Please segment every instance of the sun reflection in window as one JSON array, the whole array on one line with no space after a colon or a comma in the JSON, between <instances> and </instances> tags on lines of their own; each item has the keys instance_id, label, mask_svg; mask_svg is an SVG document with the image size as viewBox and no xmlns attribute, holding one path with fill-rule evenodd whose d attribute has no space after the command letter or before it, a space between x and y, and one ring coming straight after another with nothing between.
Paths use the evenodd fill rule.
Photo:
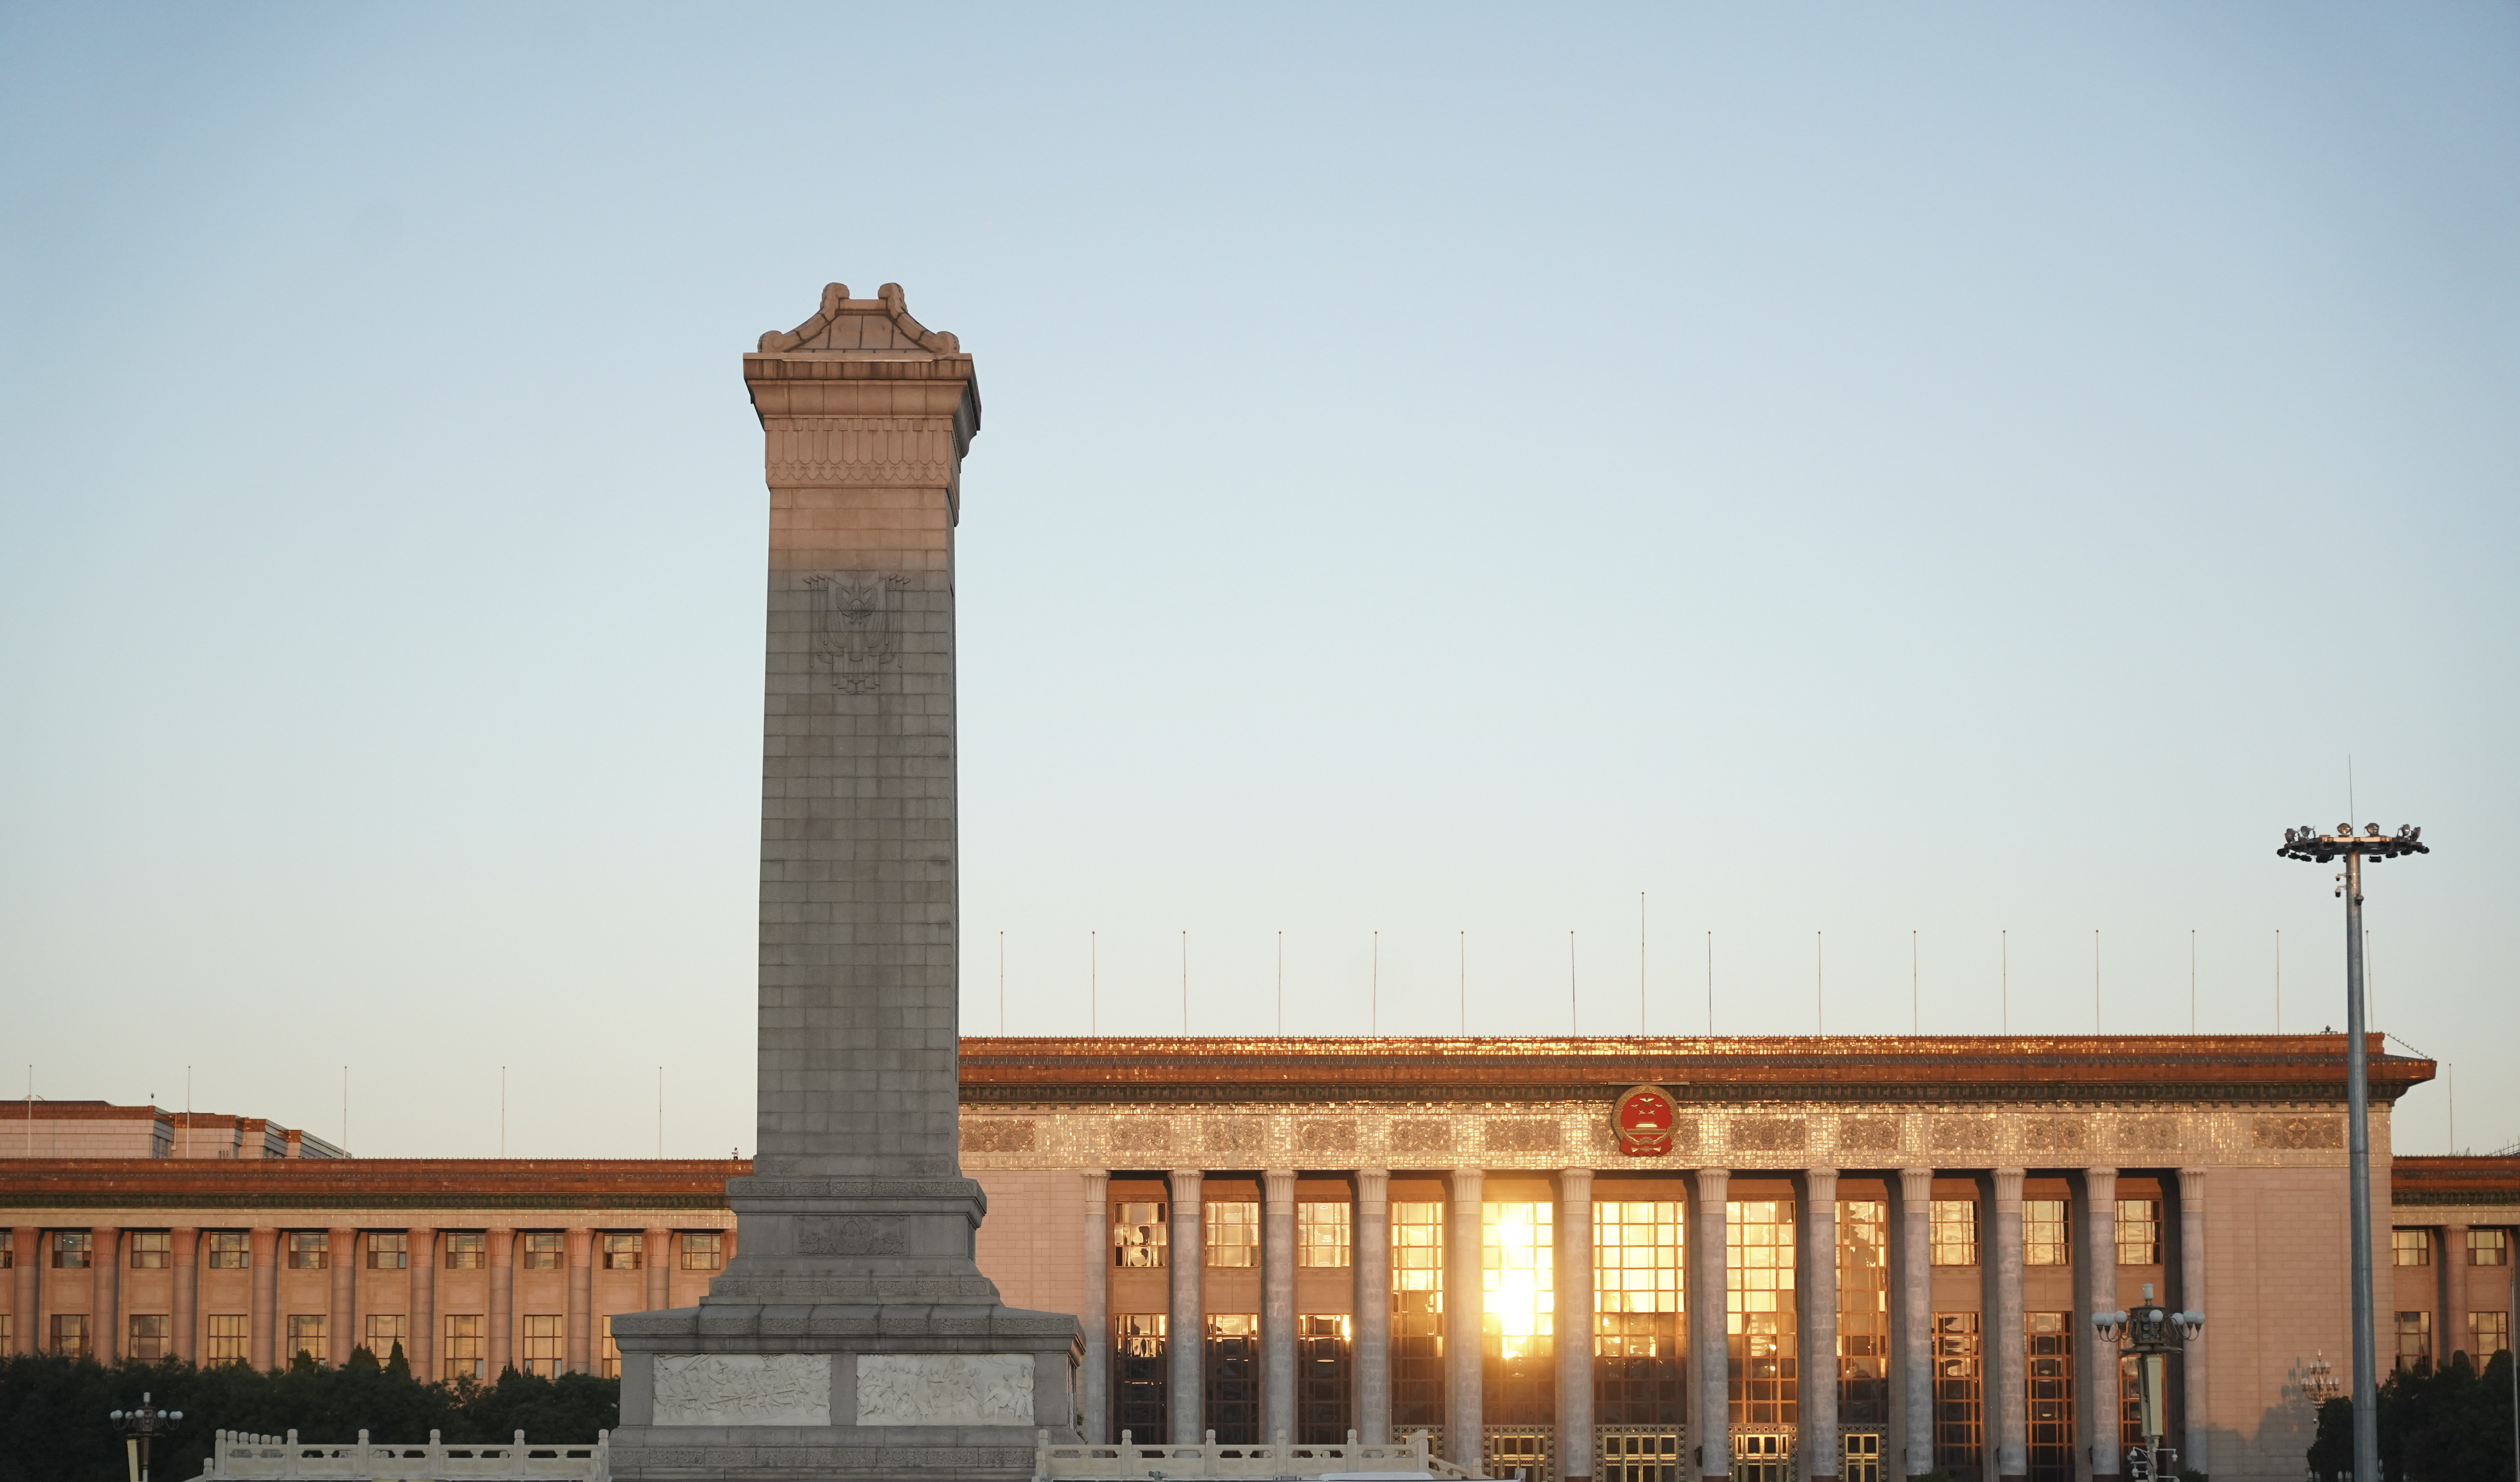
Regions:
<instances>
[{"instance_id":1,"label":"sun reflection in window","mask_svg":"<svg viewBox=\"0 0 2520 1482\"><path fill-rule=\"evenodd\" d=\"M1553 1203L1547 1201L1497 1201L1483 1204L1483 1325L1491 1354L1508 1361L1545 1356L1549 1352L1552 1307Z\"/></svg>"}]
</instances>

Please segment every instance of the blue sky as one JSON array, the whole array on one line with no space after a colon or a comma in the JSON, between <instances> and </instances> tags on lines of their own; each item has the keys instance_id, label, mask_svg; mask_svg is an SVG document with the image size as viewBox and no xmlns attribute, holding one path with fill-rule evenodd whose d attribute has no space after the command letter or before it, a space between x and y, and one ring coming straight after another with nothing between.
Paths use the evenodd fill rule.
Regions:
<instances>
[{"instance_id":1,"label":"blue sky","mask_svg":"<svg viewBox=\"0 0 2520 1482\"><path fill-rule=\"evenodd\" d=\"M2423 825L2435 855L2378 871L2370 906L2377 1024L2462 1068L2455 1139L2482 1151L2520 1138L2512 933L2520 353L2520 17L2506 7L1227 8L18 7L0 8L0 951L10 1042L45 1096L195 1101L338 1134L369 1154L534 1154L652 1153L660 1064L669 1153L750 1148L752 908L765 494L738 355L810 314L823 283L904 284L913 311L976 353L986 404L960 529L967 1028L1009 1029L1178 1032L1214 1033L1252 1033L1288 1032L1702 1031L1735 1033L2090 1031L2119 1032L2185 1030L2207 1031L2272 1030L2303 1030L2342 1021L2342 920L2321 872L2273 857L2284 826L2357 820ZM2405 1103L2401 1146L2451 1146L2451 1099L2436 1085Z\"/></svg>"}]
</instances>

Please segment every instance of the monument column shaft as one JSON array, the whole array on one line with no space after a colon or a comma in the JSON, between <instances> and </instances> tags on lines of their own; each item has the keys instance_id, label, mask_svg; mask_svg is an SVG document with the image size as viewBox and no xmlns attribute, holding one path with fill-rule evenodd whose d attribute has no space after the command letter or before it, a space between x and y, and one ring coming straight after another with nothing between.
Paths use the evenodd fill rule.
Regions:
<instances>
[{"instance_id":1,"label":"monument column shaft","mask_svg":"<svg viewBox=\"0 0 2520 1482\"><path fill-rule=\"evenodd\" d=\"M1453 1171L1447 1206L1447 1246L1444 1263L1443 1297L1446 1389L1446 1447L1454 1463L1476 1475L1483 1475L1484 1421L1483 1416L1483 1169L1462 1168Z\"/></svg>"},{"instance_id":2,"label":"monument column shaft","mask_svg":"<svg viewBox=\"0 0 2520 1482\"><path fill-rule=\"evenodd\" d=\"M1995 1313L1986 1337L1986 1382L1992 1392L1987 1407L1999 1477L2004 1482L2027 1482L2027 1448L2026 1343L2023 1289L2025 1256L2022 1200L2025 1171L2016 1167L1993 1170Z\"/></svg>"},{"instance_id":3,"label":"monument column shaft","mask_svg":"<svg viewBox=\"0 0 2520 1482\"><path fill-rule=\"evenodd\" d=\"M1390 1336L1392 1290L1387 1169L1358 1170L1352 1228L1352 1257L1356 1427L1364 1445L1383 1445L1391 1443Z\"/></svg>"},{"instance_id":4,"label":"monument column shaft","mask_svg":"<svg viewBox=\"0 0 2520 1482\"><path fill-rule=\"evenodd\" d=\"M1083 1439L1099 1444L1109 1439L1109 1352L1108 1275L1112 1260L1107 1170L1090 1169L1081 1174L1084 1228L1084 1296L1079 1317L1084 1338L1080 1381Z\"/></svg>"},{"instance_id":5,"label":"monument column shaft","mask_svg":"<svg viewBox=\"0 0 2520 1482\"><path fill-rule=\"evenodd\" d=\"M2181 1203L2181 1233L2178 1294L2180 1310L2205 1311L2206 1169L2182 1167L2178 1175ZM2180 1461L2183 1469L2209 1471L2209 1329L2184 1342L2182 1358L2185 1449ZM2464 1346L2466 1319L2464 1228L2455 1228L2456 1242L2445 1241L2444 1259L2456 1281L2457 1300L2448 1322L2456 1325L2443 1334L2442 1351L2451 1352Z\"/></svg>"},{"instance_id":6,"label":"monument column shaft","mask_svg":"<svg viewBox=\"0 0 2520 1482\"><path fill-rule=\"evenodd\" d=\"M1805 1479L1836 1478L1840 1473L1843 1454L1838 1432L1840 1361L1838 1337L1837 1227L1837 1170L1813 1168L1805 1177L1803 1270L1797 1274L1799 1412Z\"/></svg>"},{"instance_id":7,"label":"monument column shaft","mask_svg":"<svg viewBox=\"0 0 2520 1482\"><path fill-rule=\"evenodd\" d=\"M1697 1170L1695 1217L1691 1233L1696 1280L1688 1299L1690 1332L1690 1376L1695 1392L1691 1408L1702 1477L1730 1479L1729 1308L1729 1169L1708 1168Z\"/></svg>"},{"instance_id":8,"label":"monument column shaft","mask_svg":"<svg viewBox=\"0 0 2520 1482\"><path fill-rule=\"evenodd\" d=\"M1264 1172L1262 1344L1264 1364L1262 1443L1274 1445L1294 1442L1296 1437L1295 1231L1295 1171L1272 1169Z\"/></svg>"},{"instance_id":9,"label":"monument column shaft","mask_svg":"<svg viewBox=\"0 0 2520 1482\"><path fill-rule=\"evenodd\" d=\"M1555 1364L1557 1437L1556 1474L1560 1482L1588 1482L1595 1473L1595 1393L1594 1335L1596 1327L1593 1170L1588 1168L1561 1169L1554 1224L1556 1241L1553 1276L1553 1345Z\"/></svg>"},{"instance_id":10,"label":"monument column shaft","mask_svg":"<svg viewBox=\"0 0 2520 1482\"><path fill-rule=\"evenodd\" d=\"M1192 1169L1172 1172L1168 1266L1169 1309L1167 1344L1169 1443L1193 1446L1202 1440L1204 1388L1204 1297L1205 1242L1203 1229L1202 1173Z\"/></svg>"},{"instance_id":11,"label":"monument column shaft","mask_svg":"<svg viewBox=\"0 0 2520 1482\"><path fill-rule=\"evenodd\" d=\"M1934 1468L1934 1387L1931 1243L1932 1170L1928 1168L1900 1169L1899 1304L1895 1314L1899 1364L1903 1379L1906 1475L1921 1475Z\"/></svg>"},{"instance_id":12,"label":"monument column shaft","mask_svg":"<svg viewBox=\"0 0 2520 1482\"><path fill-rule=\"evenodd\" d=\"M2090 1356L2078 1365L2080 1411L2077 1428L2093 1477L2114 1477L2120 1473L2119 1419L2120 1349L2099 1343L2091 1326L2092 1314L2117 1310L2116 1170L2112 1167L2094 1167L2084 1170L2086 1244L2078 1262L2088 1288L2086 1310L2076 1315L2076 1353Z\"/></svg>"}]
</instances>

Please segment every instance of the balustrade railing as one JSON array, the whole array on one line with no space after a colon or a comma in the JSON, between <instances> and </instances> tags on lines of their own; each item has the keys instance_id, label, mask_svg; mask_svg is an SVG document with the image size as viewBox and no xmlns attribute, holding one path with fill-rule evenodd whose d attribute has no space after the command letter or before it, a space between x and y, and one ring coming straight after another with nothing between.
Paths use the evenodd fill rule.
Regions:
<instances>
[{"instance_id":1,"label":"balustrade railing","mask_svg":"<svg viewBox=\"0 0 2520 1482\"><path fill-rule=\"evenodd\" d=\"M1352 1429L1345 1443L1287 1443L1282 1438L1275 1445L1218 1443L1211 1429L1199 1444L1139 1443L1127 1429L1116 1444L1054 1444L1046 1430L1037 1433L1035 1482L1058 1482L1062 1479L1121 1479L1125 1482L1163 1482L1186 1478L1314 1478L1345 1473L1419 1474L1448 1482L1478 1482L1471 1473L1429 1455L1424 1431L1414 1432L1401 1442L1383 1445L1359 1444Z\"/></svg>"},{"instance_id":2,"label":"balustrade railing","mask_svg":"<svg viewBox=\"0 0 2520 1482\"><path fill-rule=\"evenodd\" d=\"M427 1444L378 1444L363 1429L354 1443L302 1442L294 1430L276 1436L222 1430L217 1433L202 1477L241 1482L608 1482L608 1432L601 1432L594 1444L529 1443L520 1430L507 1443L444 1443L433 1429Z\"/></svg>"}]
</instances>

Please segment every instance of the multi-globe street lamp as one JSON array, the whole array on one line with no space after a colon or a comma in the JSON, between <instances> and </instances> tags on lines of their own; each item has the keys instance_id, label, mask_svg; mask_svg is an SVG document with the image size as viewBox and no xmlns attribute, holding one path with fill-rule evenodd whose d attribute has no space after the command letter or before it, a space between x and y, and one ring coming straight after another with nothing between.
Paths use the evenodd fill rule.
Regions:
<instances>
[{"instance_id":1,"label":"multi-globe street lamp","mask_svg":"<svg viewBox=\"0 0 2520 1482\"><path fill-rule=\"evenodd\" d=\"M2321 834L2309 826L2287 831L2278 857L2321 865L2344 861L2336 893L2346 901L2347 942L2347 1087L2349 1106L2349 1181L2352 1279L2352 1379L2355 1482L2379 1482L2367 1100L2367 1071L2362 875L2363 863L2428 852L2417 828L2403 825L2393 836L2372 823L2359 835L2347 822L2332 834Z\"/></svg>"},{"instance_id":2,"label":"multi-globe street lamp","mask_svg":"<svg viewBox=\"0 0 2520 1482\"><path fill-rule=\"evenodd\" d=\"M2093 1313L2093 1325L2099 1343L2111 1346L2124 1345L2137 1360L2140 1433L2145 1444L2129 1452L2131 1482L2151 1482L2161 1476L2162 1440L2166 1430L2166 1358L2199 1336L2206 1318L2201 1311L2165 1311L2154 1299L2154 1285L2144 1282L2142 1303L2136 1309Z\"/></svg>"},{"instance_id":3,"label":"multi-globe street lamp","mask_svg":"<svg viewBox=\"0 0 2520 1482\"><path fill-rule=\"evenodd\" d=\"M183 1419L183 1413L154 1407L149 1392L144 1392L140 1406L129 1411L117 1410L109 1413L109 1418L118 1432L124 1435L132 1473L137 1482L147 1482L151 1444L156 1437Z\"/></svg>"}]
</instances>

